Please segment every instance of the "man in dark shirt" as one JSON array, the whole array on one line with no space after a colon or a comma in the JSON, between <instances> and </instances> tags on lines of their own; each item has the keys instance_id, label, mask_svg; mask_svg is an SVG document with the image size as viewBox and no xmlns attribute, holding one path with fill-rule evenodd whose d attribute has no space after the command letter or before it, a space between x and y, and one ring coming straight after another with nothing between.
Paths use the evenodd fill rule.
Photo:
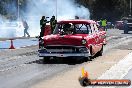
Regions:
<instances>
[{"instance_id":1,"label":"man in dark shirt","mask_svg":"<svg viewBox=\"0 0 132 88\"><path fill-rule=\"evenodd\" d=\"M45 17L46 16L42 16L41 20L40 21L40 29L41 27L40 37L43 37L44 36L45 28L47 21Z\"/></svg>"},{"instance_id":2,"label":"man in dark shirt","mask_svg":"<svg viewBox=\"0 0 132 88\"><path fill-rule=\"evenodd\" d=\"M124 20L123 23L124 34L128 34L129 28L127 23L129 22L126 20Z\"/></svg>"},{"instance_id":3,"label":"man in dark shirt","mask_svg":"<svg viewBox=\"0 0 132 88\"><path fill-rule=\"evenodd\" d=\"M52 34L56 26L57 20L56 21L55 16L52 16L52 18L50 20L51 31L51 35Z\"/></svg>"}]
</instances>

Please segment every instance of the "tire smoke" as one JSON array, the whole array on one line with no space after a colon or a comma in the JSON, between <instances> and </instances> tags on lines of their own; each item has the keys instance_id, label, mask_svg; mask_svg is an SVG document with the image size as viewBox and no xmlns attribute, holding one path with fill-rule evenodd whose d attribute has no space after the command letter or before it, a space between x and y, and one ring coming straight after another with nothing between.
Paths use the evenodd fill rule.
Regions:
<instances>
[{"instance_id":1,"label":"tire smoke","mask_svg":"<svg viewBox=\"0 0 132 88\"><path fill-rule=\"evenodd\" d=\"M27 3L25 7L25 11L22 11L20 8L20 19L19 17L20 21L22 19L26 20L29 26L29 30L28 30L30 35L32 36L36 36L39 35L40 31L40 24L39 22L41 18L43 15L47 17L50 17L46 20L50 20L51 16L56 16L57 14L57 18L58 22L60 20L70 19L74 19L76 17L74 16L79 16L81 20L82 19L90 19L90 14L88 9L83 6L76 3L75 4L75 0L27 0ZM10 29L10 30L10 34L9 35L9 31L8 29L8 34L6 30L7 29L1 30L0 35L1 38L2 37L4 36L3 35L1 35L2 34L4 33L5 36L4 37L8 36L9 37L19 37L23 36L23 28L18 25L17 28L19 29ZM18 13L17 7L16 5L15 11L16 9L16 13ZM11 31L11 30L13 30L15 31ZM10 9L12 9L11 7Z\"/></svg>"}]
</instances>

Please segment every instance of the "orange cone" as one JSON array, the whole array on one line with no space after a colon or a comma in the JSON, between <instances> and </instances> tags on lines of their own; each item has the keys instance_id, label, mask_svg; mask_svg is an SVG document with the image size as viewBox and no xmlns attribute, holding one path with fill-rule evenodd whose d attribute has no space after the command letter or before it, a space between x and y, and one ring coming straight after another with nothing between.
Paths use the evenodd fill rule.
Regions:
<instances>
[{"instance_id":1,"label":"orange cone","mask_svg":"<svg viewBox=\"0 0 132 88\"><path fill-rule=\"evenodd\" d=\"M15 49L14 45L13 44L13 39L9 39L11 40L11 44L9 49Z\"/></svg>"}]
</instances>

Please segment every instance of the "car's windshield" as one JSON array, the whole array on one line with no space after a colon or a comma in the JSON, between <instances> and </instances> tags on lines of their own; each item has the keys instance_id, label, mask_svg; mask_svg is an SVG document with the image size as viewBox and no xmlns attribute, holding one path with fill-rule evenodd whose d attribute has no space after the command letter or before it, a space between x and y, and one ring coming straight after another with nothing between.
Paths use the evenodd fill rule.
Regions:
<instances>
[{"instance_id":1,"label":"car's windshield","mask_svg":"<svg viewBox=\"0 0 132 88\"><path fill-rule=\"evenodd\" d=\"M90 26L91 25L85 24L76 24L69 23L65 24L57 24L56 28L55 29L54 34L89 34Z\"/></svg>"}]
</instances>

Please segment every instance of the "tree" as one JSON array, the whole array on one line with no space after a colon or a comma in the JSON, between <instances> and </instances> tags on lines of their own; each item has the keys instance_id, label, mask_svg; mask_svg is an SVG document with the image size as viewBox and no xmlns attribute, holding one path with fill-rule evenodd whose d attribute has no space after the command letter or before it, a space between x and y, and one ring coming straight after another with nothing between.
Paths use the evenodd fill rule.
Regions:
<instances>
[{"instance_id":1,"label":"tree","mask_svg":"<svg viewBox=\"0 0 132 88\"><path fill-rule=\"evenodd\" d=\"M91 14L91 18L96 20L100 20L101 18L105 18L109 21L121 20L119 19L122 18L124 16L128 16L129 12L129 0L76 0L78 3L83 5L88 8L89 8Z\"/></svg>"}]
</instances>

